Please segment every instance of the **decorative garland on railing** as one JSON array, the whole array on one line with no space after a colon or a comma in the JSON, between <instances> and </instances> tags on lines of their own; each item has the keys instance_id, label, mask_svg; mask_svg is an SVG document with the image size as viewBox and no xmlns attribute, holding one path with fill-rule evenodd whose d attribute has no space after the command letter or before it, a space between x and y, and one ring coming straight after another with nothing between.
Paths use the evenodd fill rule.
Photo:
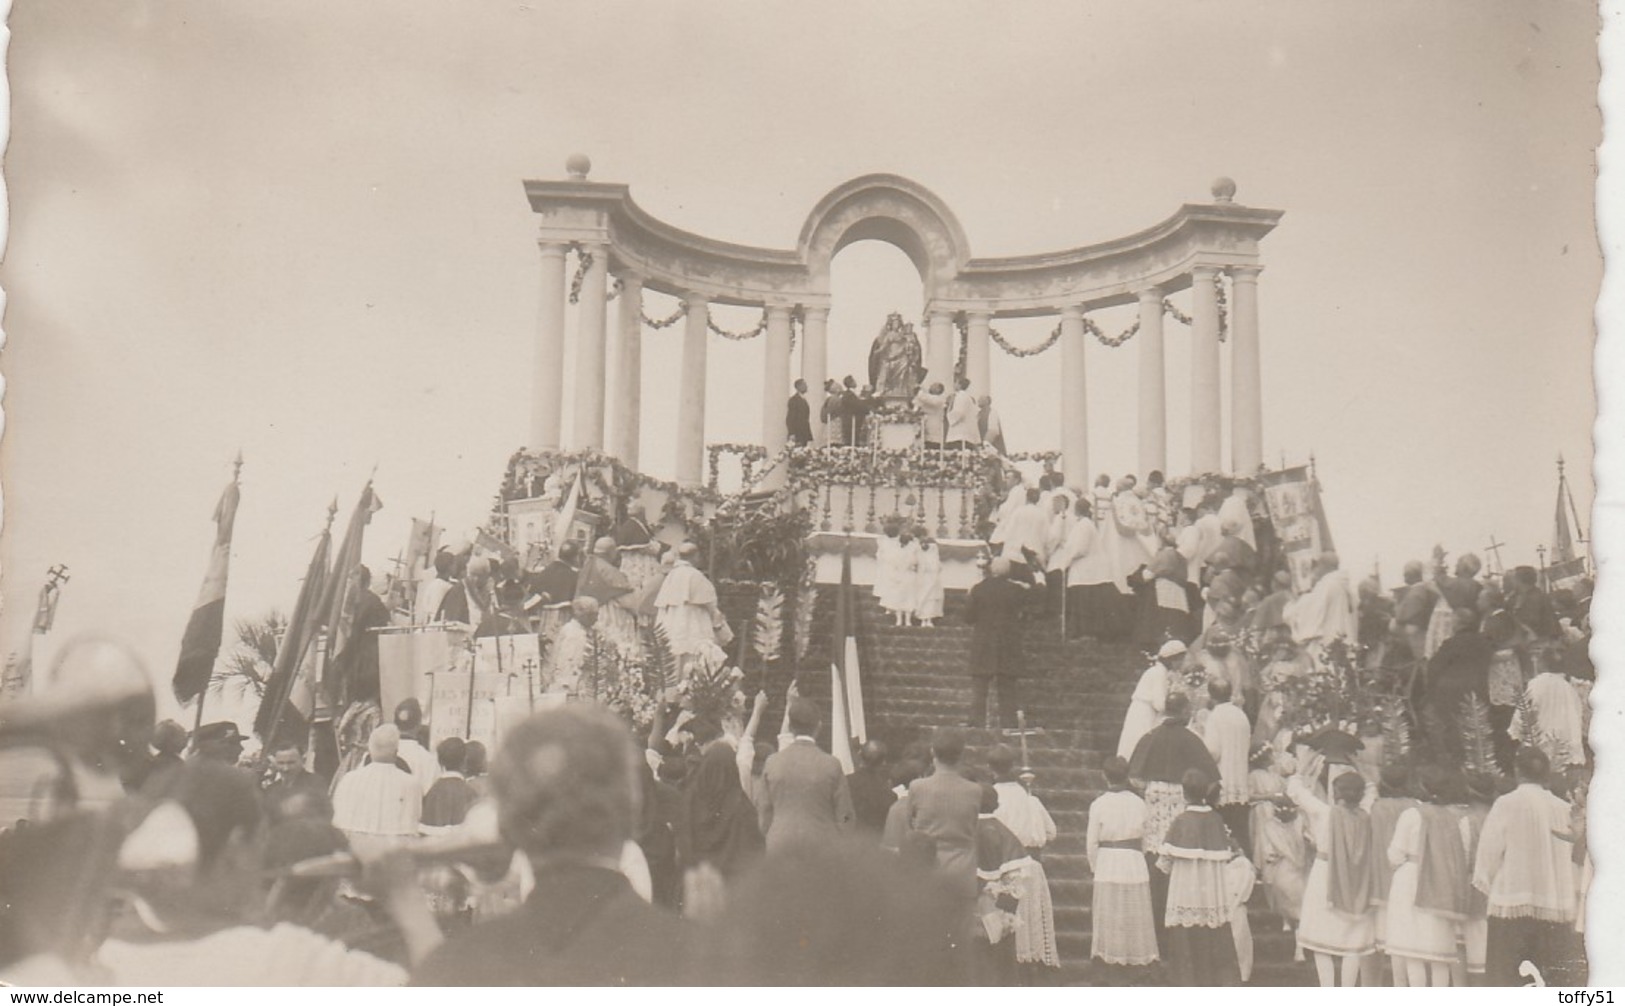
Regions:
<instances>
[{"instance_id":1,"label":"decorative garland on railing","mask_svg":"<svg viewBox=\"0 0 1625 1006\"><path fill-rule=\"evenodd\" d=\"M594 254L579 243L572 242L569 247L569 251L575 253L578 258L578 266L570 284L569 297L569 303L574 304L578 303L586 274L591 267L595 260Z\"/></svg>"}]
</instances>

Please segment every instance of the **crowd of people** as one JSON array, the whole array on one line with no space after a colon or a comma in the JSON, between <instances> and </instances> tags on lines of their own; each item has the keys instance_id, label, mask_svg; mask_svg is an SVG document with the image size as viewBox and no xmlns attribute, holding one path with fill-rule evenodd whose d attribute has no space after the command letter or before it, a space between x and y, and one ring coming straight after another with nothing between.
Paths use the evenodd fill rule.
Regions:
<instances>
[{"instance_id":1,"label":"crowd of people","mask_svg":"<svg viewBox=\"0 0 1625 1006\"><path fill-rule=\"evenodd\" d=\"M48 691L9 710L2 752L9 759L30 748L50 753L30 814L0 835L9 893L0 909L0 978L18 984L237 985L840 983L1012 983L1057 962L1048 887L1039 858L1056 829L1044 806L1018 781L1016 752L1001 746L972 768L962 734L950 728L892 758L880 742L865 744L852 774L818 744L820 709L790 688L776 743L758 740L768 696L662 711L646 733L635 735L627 711L581 700L542 711L509 728L493 758L480 743L450 736L431 749L418 702L406 699L367 739L367 756L333 782L314 772L300 744L280 740L250 754L234 724L152 723L155 703L143 669L126 647L100 640L69 645Z\"/></svg>"},{"instance_id":2,"label":"crowd of people","mask_svg":"<svg viewBox=\"0 0 1625 1006\"><path fill-rule=\"evenodd\" d=\"M455 735L433 745L416 699L401 702L333 766L322 766L300 738L275 736L248 757L236 724L156 722L148 677L127 648L99 639L68 647L46 692L12 705L0 730L0 758L36 748L30 813L0 836L10 895L0 909L0 979L40 984L430 984L1027 983L1059 963L1043 852L1058 830L1006 745L976 755L957 725L896 752L876 740L859 746L851 773L820 742L822 713L791 686L777 737L762 737L767 694L662 695L646 730L583 680L585 654L660 627L685 674L718 666L732 638L693 544L666 550L634 519L588 547L566 542L539 572L442 552L410 615L419 624L461 620L479 633L538 632L549 640L542 687L559 701L505 731L498 749ZM1533 971L1552 983L1583 981L1584 799L1593 764L1586 738L1590 583L1551 591L1529 567L1490 576L1474 556L1407 565L1398 591L1351 581L1330 552L1294 577L1241 485L1222 498L1173 492L1155 472L1070 491L1059 474L1013 484L988 523L986 573L955 609L946 605L939 547L923 529L893 522L878 541L875 595L899 625L971 624L972 726L1016 725L1025 638L1038 631L1137 645L1147 653L1083 835L1093 879L1091 960L1103 981L1246 982L1254 968L1250 908L1268 907L1324 985L1520 984ZM1350 666L1387 686L1388 728L1316 717L1300 681Z\"/></svg>"},{"instance_id":3,"label":"crowd of people","mask_svg":"<svg viewBox=\"0 0 1625 1006\"><path fill-rule=\"evenodd\" d=\"M1026 636L1043 631L1136 644L1152 657L1130 697L1105 793L1090 810L1089 855L1094 870L1093 957L1111 968L1137 968L1163 961L1179 983L1246 980L1253 962L1245 905L1254 892L1296 933L1298 959L1312 953L1321 984L1521 984L1520 964L1551 976L1583 976L1580 902L1591 871L1583 839L1584 799L1592 764L1586 737L1589 686L1589 580L1549 591L1531 566L1491 577L1475 555L1406 564L1403 587L1389 593L1374 576L1354 586L1332 552L1317 555L1305 579L1295 582L1242 485L1220 500L1202 492L1174 495L1155 471L1146 479L1100 477L1088 497L1048 475L1035 486L1015 480L990 532L985 578L970 590L962 618L973 625L971 723L986 722L988 682L1000 691L999 723L1013 726ZM1314 709L1308 680L1357 682L1367 693L1335 709Z\"/></svg>"}]
</instances>

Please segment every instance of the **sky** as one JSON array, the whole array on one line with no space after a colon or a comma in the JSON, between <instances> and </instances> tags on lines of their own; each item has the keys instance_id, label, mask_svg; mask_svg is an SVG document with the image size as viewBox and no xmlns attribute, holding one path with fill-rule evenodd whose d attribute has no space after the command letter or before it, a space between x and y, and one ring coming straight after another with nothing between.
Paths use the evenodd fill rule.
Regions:
<instances>
[{"instance_id":1,"label":"sky","mask_svg":"<svg viewBox=\"0 0 1625 1006\"><path fill-rule=\"evenodd\" d=\"M522 179L562 177L570 153L590 154L593 181L626 183L645 210L678 227L730 242L791 249L809 210L832 187L871 171L906 175L946 201L978 256L1020 255L1106 241L1158 223L1229 175L1241 203L1286 211L1261 248L1265 457L1316 464L1344 566L1396 576L1437 542L1455 555L1503 540L1505 563L1532 563L1551 533L1557 456L1566 457L1585 526L1590 527L1593 309L1601 273L1592 207L1598 116L1594 13L1587 4L1412 0L1335 5L1243 0L1157 4L1048 2L625 3L250 0L21 0L11 10L12 137L4 160L12 220L0 281L6 292L0 653L20 645L47 567L70 567L54 636L100 631L128 640L167 683L212 541L211 513L239 449L245 458L227 620L289 607L332 498L346 515L372 470L380 499L365 556L378 571L403 547L410 519L432 514L457 535L480 524L528 424L538 259ZM918 317L921 282L900 250L864 241L834 261L830 371L857 373L889 310ZM1013 450L1059 447L1059 352L1019 361L994 350L993 387ZM1136 351L1089 347L1090 450L1097 473L1134 466ZM757 440L762 346L711 341L708 440ZM643 468L671 476L679 328L645 332ZM1168 324L1170 469L1188 455L1188 329ZM1053 318L995 322L1019 346L1041 341ZM1108 333L1132 322L1131 306L1092 314ZM757 313L718 307L720 325L748 329ZM673 304L651 293L646 312L663 317Z\"/></svg>"}]
</instances>

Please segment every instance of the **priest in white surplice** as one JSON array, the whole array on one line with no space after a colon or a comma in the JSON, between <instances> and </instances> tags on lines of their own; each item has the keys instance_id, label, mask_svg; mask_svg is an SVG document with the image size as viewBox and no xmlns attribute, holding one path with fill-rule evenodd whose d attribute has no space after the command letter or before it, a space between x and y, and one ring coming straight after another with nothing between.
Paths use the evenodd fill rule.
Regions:
<instances>
[{"instance_id":1,"label":"priest in white surplice","mask_svg":"<svg viewBox=\"0 0 1625 1006\"><path fill-rule=\"evenodd\" d=\"M691 542L684 542L678 547L676 563L662 584L655 600L656 622L664 631L673 652L685 670L695 661L721 661L725 655L721 648L733 637L718 607L718 596L713 583L694 565L699 553L698 547Z\"/></svg>"},{"instance_id":2,"label":"priest in white surplice","mask_svg":"<svg viewBox=\"0 0 1625 1006\"><path fill-rule=\"evenodd\" d=\"M400 733L393 724L385 724L375 729L368 739L369 763L346 774L340 781L333 797L333 825L345 833L354 847L361 851L372 851L408 842L419 834L422 791L413 775L397 763Z\"/></svg>"},{"instance_id":3,"label":"priest in white surplice","mask_svg":"<svg viewBox=\"0 0 1625 1006\"><path fill-rule=\"evenodd\" d=\"M1311 654L1340 636L1352 643L1357 640L1357 623L1355 617L1355 602L1346 573L1340 570L1338 555L1326 551L1313 562L1314 583L1310 590L1286 605L1285 616L1296 642L1311 649Z\"/></svg>"}]
</instances>

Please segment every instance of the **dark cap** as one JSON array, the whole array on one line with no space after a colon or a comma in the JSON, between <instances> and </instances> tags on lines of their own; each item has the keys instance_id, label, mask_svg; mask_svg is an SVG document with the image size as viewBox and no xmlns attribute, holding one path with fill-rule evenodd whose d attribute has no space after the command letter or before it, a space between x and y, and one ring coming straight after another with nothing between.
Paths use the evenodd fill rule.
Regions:
<instances>
[{"instance_id":1,"label":"dark cap","mask_svg":"<svg viewBox=\"0 0 1625 1006\"><path fill-rule=\"evenodd\" d=\"M194 742L197 747L206 744L242 743L247 740L247 736L241 734L236 724L229 721L219 721L203 725L197 729L194 738Z\"/></svg>"}]
</instances>

